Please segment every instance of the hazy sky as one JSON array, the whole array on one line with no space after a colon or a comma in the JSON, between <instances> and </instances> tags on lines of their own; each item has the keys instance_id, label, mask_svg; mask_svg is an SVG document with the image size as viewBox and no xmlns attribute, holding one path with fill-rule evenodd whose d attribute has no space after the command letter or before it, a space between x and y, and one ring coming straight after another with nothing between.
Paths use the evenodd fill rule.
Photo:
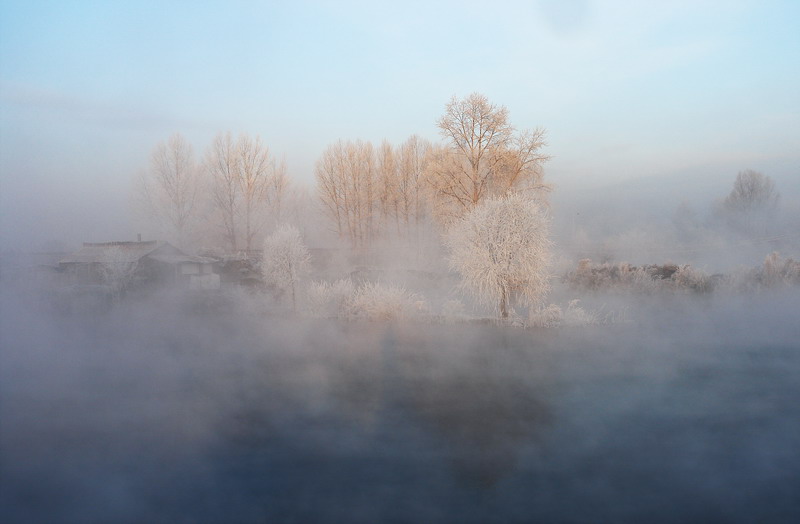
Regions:
<instances>
[{"instance_id":1,"label":"hazy sky","mask_svg":"<svg viewBox=\"0 0 800 524\"><path fill-rule=\"evenodd\" d=\"M435 123L449 97L479 91L508 108L517 128L545 127L549 132L550 180L565 187L676 173L727 173L732 180L737 170L754 167L774 176L800 176L800 1L647 2L540 1L536 2L226 2L0 1L0 242L12 247L55 239L105 240L133 235L128 209L132 178L147 165L151 148L177 130L189 137L200 155L216 132L228 130L261 135L275 153L286 155L290 176L311 183L315 160L327 144L341 138L400 141L413 133L438 140Z\"/></svg>"}]
</instances>

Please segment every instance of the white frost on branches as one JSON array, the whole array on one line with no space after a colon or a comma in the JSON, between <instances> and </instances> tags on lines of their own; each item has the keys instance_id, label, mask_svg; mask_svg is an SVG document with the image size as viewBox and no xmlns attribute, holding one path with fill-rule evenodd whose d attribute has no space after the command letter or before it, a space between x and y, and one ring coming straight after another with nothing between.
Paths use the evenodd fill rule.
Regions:
<instances>
[{"instance_id":1,"label":"white frost on branches","mask_svg":"<svg viewBox=\"0 0 800 524\"><path fill-rule=\"evenodd\" d=\"M341 279L334 282L314 282L309 285L306 295L308 312L315 317L362 319L377 321L386 320L396 320L410 317L423 316L429 313L428 305L422 298L408 291L402 286L376 282L365 282L356 287L350 279Z\"/></svg>"},{"instance_id":2,"label":"white frost on branches","mask_svg":"<svg viewBox=\"0 0 800 524\"><path fill-rule=\"evenodd\" d=\"M293 310L296 310L296 304L297 286L310 271L310 254L300 235L299 231L292 225L281 225L273 234L266 238L264 245L264 254L262 262L262 273L266 283L274 286L290 296Z\"/></svg>"},{"instance_id":3,"label":"white frost on branches","mask_svg":"<svg viewBox=\"0 0 800 524\"><path fill-rule=\"evenodd\" d=\"M120 247L111 247L103 252L100 262L100 271L105 282L112 290L115 296L119 296L124 292L134 276L138 265L138 259L130 257L130 254Z\"/></svg>"},{"instance_id":4,"label":"white frost on branches","mask_svg":"<svg viewBox=\"0 0 800 524\"><path fill-rule=\"evenodd\" d=\"M550 256L549 219L544 210L535 202L519 194L510 194L505 196L489 199L480 204L452 227L448 235L447 242L450 252L449 265L463 276L462 287L472 293L483 303L497 308L502 318L508 318L510 306L515 302L529 305L542 299L549 289L547 268Z\"/></svg>"},{"instance_id":5,"label":"white frost on branches","mask_svg":"<svg viewBox=\"0 0 800 524\"><path fill-rule=\"evenodd\" d=\"M312 316L324 318L331 317L345 318L349 313L350 303L355 292L355 288L351 280L347 279L340 279L332 283L324 281L318 282L312 282L308 287L306 294L308 311Z\"/></svg>"},{"instance_id":6,"label":"white frost on branches","mask_svg":"<svg viewBox=\"0 0 800 524\"><path fill-rule=\"evenodd\" d=\"M416 295L407 291L404 287L398 285L366 282L359 286L352 298L350 305L351 316L373 320L392 320L415 316L426 311L427 305Z\"/></svg>"}]
</instances>

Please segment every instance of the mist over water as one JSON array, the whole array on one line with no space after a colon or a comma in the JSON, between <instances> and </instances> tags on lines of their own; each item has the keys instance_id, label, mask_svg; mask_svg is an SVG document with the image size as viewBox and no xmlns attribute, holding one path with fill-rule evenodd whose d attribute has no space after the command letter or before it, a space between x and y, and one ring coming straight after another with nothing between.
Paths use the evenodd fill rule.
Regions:
<instances>
[{"instance_id":1,"label":"mist over water","mask_svg":"<svg viewBox=\"0 0 800 524\"><path fill-rule=\"evenodd\" d=\"M587 0L482 3L414 2L0 2L0 524L281 523L800 523L800 109L800 2L595 2Z\"/></svg>"},{"instance_id":2,"label":"mist over water","mask_svg":"<svg viewBox=\"0 0 800 524\"><path fill-rule=\"evenodd\" d=\"M533 330L470 324L437 325L414 322L349 322L261 315L248 304L231 301L224 306L205 311L176 296L123 303L103 312L63 314L5 288L2 294L0 384L0 519L4 522L672 522L678 521L787 522L800 518L800 420L796 313L800 308L797 293L770 291L743 298L645 297L634 299L628 324Z\"/></svg>"}]
</instances>

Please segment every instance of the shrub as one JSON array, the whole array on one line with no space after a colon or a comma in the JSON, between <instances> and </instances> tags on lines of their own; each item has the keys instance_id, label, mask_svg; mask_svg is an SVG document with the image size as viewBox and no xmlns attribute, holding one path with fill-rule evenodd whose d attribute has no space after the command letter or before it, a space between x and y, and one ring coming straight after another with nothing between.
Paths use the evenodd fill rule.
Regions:
<instances>
[{"instance_id":1,"label":"shrub","mask_svg":"<svg viewBox=\"0 0 800 524\"><path fill-rule=\"evenodd\" d=\"M575 288L586 290L598 290L615 289L637 293L650 294L664 291L685 289L699 292L710 291L712 287L712 280L708 275L687 265L681 266L670 263L659 265L632 266L626 263L610 264L608 263L593 265L589 259L581 259L575 271L566 274L562 280Z\"/></svg>"},{"instance_id":2,"label":"shrub","mask_svg":"<svg viewBox=\"0 0 800 524\"><path fill-rule=\"evenodd\" d=\"M580 300L576 299L569 302L568 306L563 315L563 324L569 326L575 326L596 325L601 323L599 316L596 312L588 311L579 306Z\"/></svg>"},{"instance_id":3,"label":"shrub","mask_svg":"<svg viewBox=\"0 0 800 524\"><path fill-rule=\"evenodd\" d=\"M307 290L307 299L308 311L312 316L321 317L343 317L347 316L350 308L350 303L353 297L355 288L351 280L347 279L340 279L332 283L324 281L311 283Z\"/></svg>"},{"instance_id":4,"label":"shrub","mask_svg":"<svg viewBox=\"0 0 800 524\"><path fill-rule=\"evenodd\" d=\"M713 282L709 275L702 271L695 269L688 265L683 265L671 277L674 284L677 289L683 289L695 292L710 292L713 288Z\"/></svg>"},{"instance_id":5,"label":"shrub","mask_svg":"<svg viewBox=\"0 0 800 524\"><path fill-rule=\"evenodd\" d=\"M540 307L536 309L531 309L529 313L529 326L536 327L547 327L545 328L558 327L563 322L564 316L562 309L557 305L551 304L545 307Z\"/></svg>"},{"instance_id":6,"label":"shrub","mask_svg":"<svg viewBox=\"0 0 800 524\"><path fill-rule=\"evenodd\" d=\"M357 318L363 318L371 320L387 320L398 319L416 315L426 310L425 302L415 295L407 291L404 287L395 285L368 282L361 285L355 292L349 305L350 315Z\"/></svg>"}]
</instances>

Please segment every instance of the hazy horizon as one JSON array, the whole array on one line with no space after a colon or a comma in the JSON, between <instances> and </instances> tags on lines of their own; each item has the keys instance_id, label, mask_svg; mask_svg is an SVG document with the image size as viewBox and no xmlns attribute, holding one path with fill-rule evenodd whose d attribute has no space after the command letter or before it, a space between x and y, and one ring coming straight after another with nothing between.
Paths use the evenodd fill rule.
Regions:
<instances>
[{"instance_id":1,"label":"hazy horizon","mask_svg":"<svg viewBox=\"0 0 800 524\"><path fill-rule=\"evenodd\" d=\"M59 522L353 522L601 522L800 522L800 344L797 323L800 295L800 1L514 1L214 1L0 0L0 522Z\"/></svg>"},{"instance_id":2,"label":"hazy horizon","mask_svg":"<svg viewBox=\"0 0 800 524\"><path fill-rule=\"evenodd\" d=\"M148 166L151 149L177 131L187 137L199 158L215 134L226 131L260 136L277 157L285 156L291 180L313 188L313 165L327 145L340 139L400 142L412 133L439 142L436 122L450 96L480 92L508 109L517 129L546 128L550 161L546 166L547 179L568 195L570 191L673 176L720 179L715 198L725 196L738 170L756 169L778 181L778 191L795 203L800 162L795 138L800 135L800 39L795 31L800 9L795 2L685 2L662 4L571 2L502 2L489 8L481 3L416 3L378 4L351 2L236 3L76 3L11 1L0 4L0 242L4 249L35 250L54 240L70 247L82 241L133 239L139 230L130 210L133 179ZM645 186L644 201L661 190Z\"/></svg>"}]
</instances>

